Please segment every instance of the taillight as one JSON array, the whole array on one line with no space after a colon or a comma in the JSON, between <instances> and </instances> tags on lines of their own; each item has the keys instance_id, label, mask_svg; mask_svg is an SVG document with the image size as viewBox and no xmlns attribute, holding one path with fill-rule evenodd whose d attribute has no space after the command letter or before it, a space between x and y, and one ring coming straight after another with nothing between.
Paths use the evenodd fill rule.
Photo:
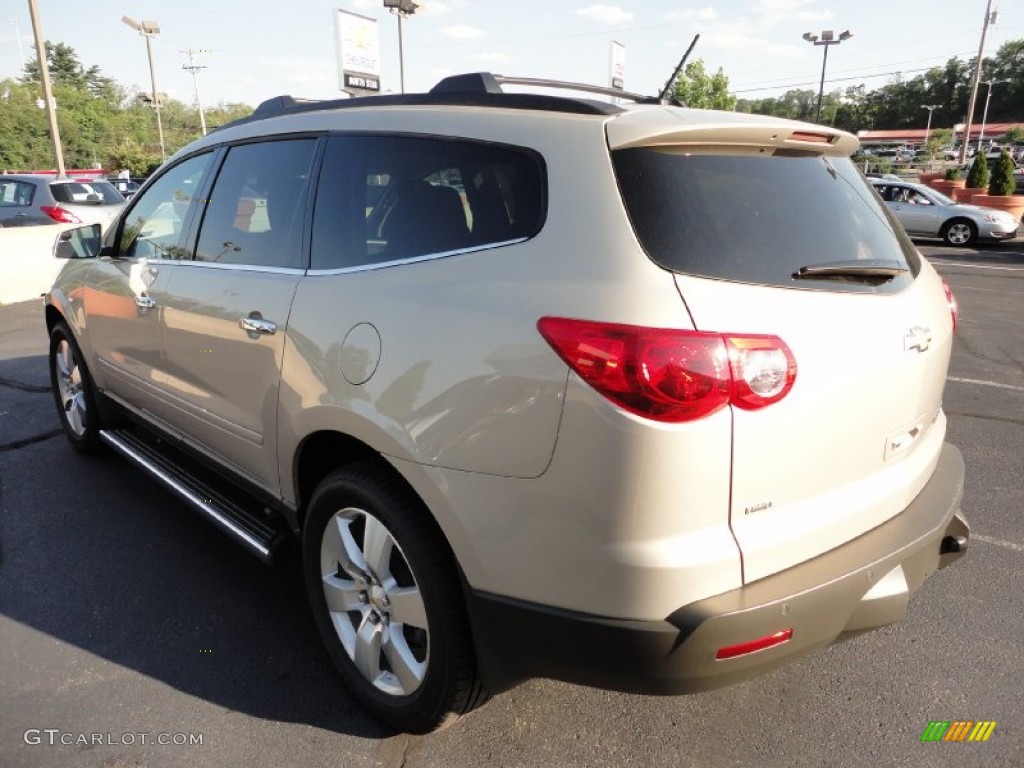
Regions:
<instances>
[{"instance_id":1,"label":"taillight","mask_svg":"<svg viewBox=\"0 0 1024 768\"><path fill-rule=\"evenodd\" d=\"M941 282L952 318L953 332L956 332L958 324L958 302L950 286L945 278L941 278Z\"/></svg>"},{"instance_id":2,"label":"taillight","mask_svg":"<svg viewBox=\"0 0 1024 768\"><path fill-rule=\"evenodd\" d=\"M56 222L70 224L81 223L81 221L76 215L69 211L58 206L40 206L40 210L51 218Z\"/></svg>"},{"instance_id":3,"label":"taillight","mask_svg":"<svg viewBox=\"0 0 1024 768\"><path fill-rule=\"evenodd\" d=\"M664 422L682 422L703 418L730 403L748 410L757 409L778 401L791 389L796 373L796 365L792 353L782 340L773 336L727 334L636 326L544 316L538 323L539 331L558 354L581 378L605 397L630 412Z\"/></svg>"},{"instance_id":4,"label":"taillight","mask_svg":"<svg viewBox=\"0 0 1024 768\"><path fill-rule=\"evenodd\" d=\"M724 335L729 351L734 385L732 403L738 407L749 410L761 408L782 399L791 388L796 376L796 361L788 347L779 337L756 335Z\"/></svg>"}]
</instances>

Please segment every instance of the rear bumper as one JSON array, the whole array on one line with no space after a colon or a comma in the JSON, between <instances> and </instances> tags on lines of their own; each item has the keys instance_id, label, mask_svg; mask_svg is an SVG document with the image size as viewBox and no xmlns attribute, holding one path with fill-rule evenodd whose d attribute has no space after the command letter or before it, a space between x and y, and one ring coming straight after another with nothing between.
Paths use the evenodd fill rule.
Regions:
<instances>
[{"instance_id":1,"label":"rear bumper","mask_svg":"<svg viewBox=\"0 0 1024 768\"><path fill-rule=\"evenodd\" d=\"M911 593L936 569L946 567L964 554L970 529L960 510L965 465L958 449L946 443L931 480L903 513L852 541L807 562L732 591L680 607L663 621L649 622L608 619L469 591L470 614L482 673L494 691L531 677L547 677L576 683L638 693L671 694L709 690L749 679L830 644L904 618ZM734 658L716 660L718 649L755 640L791 628L788 642Z\"/></svg>"}]
</instances>

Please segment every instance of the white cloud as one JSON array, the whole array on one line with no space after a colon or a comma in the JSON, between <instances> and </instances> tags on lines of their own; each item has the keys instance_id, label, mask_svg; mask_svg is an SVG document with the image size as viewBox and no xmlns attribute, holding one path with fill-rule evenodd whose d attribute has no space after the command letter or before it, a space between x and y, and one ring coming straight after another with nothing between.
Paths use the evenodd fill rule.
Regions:
<instances>
[{"instance_id":1,"label":"white cloud","mask_svg":"<svg viewBox=\"0 0 1024 768\"><path fill-rule=\"evenodd\" d=\"M678 10L667 12L664 17L667 21L676 22L715 22L719 17L719 13L714 7L705 7L700 9L696 9Z\"/></svg>"},{"instance_id":2,"label":"white cloud","mask_svg":"<svg viewBox=\"0 0 1024 768\"><path fill-rule=\"evenodd\" d=\"M461 24L442 27L441 33L446 36L459 40L473 40L481 38L486 35L486 31L472 26Z\"/></svg>"},{"instance_id":3,"label":"white cloud","mask_svg":"<svg viewBox=\"0 0 1024 768\"><path fill-rule=\"evenodd\" d=\"M449 13L452 8L448 3L432 0L422 0L419 7L416 12L417 17L432 17L445 15Z\"/></svg>"},{"instance_id":4,"label":"white cloud","mask_svg":"<svg viewBox=\"0 0 1024 768\"><path fill-rule=\"evenodd\" d=\"M770 55L783 58L800 58L803 53L803 45L778 43L764 38L759 38L753 30L727 31L723 29L710 32L701 38L701 43L713 48L734 51L741 51L757 50L760 55Z\"/></svg>"},{"instance_id":5,"label":"white cloud","mask_svg":"<svg viewBox=\"0 0 1024 768\"><path fill-rule=\"evenodd\" d=\"M813 22L824 21L832 18L832 13L826 9L816 9L812 6L817 4L818 0L758 0L753 9L753 13L760 17L762 23L773 24L782 21L804 21Z\"/></svg>"},{"instance_id":6,"label":"white cloud","mask_svg":"<svg viewBox=\"0 0 1024 768\"><path fill-rule=\"evenodd\" d=\"M634 18L633 14L626 11L617 6L612 6L601 4L596 4L577 9L577 15L582 16L597 21L613 24L623 23L631 20Z\"/></svg>"},{"instance_id":7,"label":"white cloud","mask_svg":"<svg viewBox=\"0 0 1024 768\"><path fill-rule=\"evenodd\" d=\"M513 57L505 53L497 51L484 53L472 55L466 58L472 61L484 63L503 63L512 61Z\"/></svg>"}]
</instances>

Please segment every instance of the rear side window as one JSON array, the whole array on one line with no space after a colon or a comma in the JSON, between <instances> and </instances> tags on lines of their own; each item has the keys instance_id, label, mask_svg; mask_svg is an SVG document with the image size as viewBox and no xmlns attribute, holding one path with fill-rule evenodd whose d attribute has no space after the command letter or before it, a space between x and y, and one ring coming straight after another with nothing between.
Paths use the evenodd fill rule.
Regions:
<instances>
[{"instance_id":1,"label":"rear side window","mask_svg":"<svg viewBox=\"0 0 1024 768\"><path fill-rule=\"evenodd\" d=\"M544 168L539 156L525 149L479 142L400 136L333 136L329 141L317 189L312 236L312 268L317 269L346 268L446 253L516 241L533 236L541 228L545 206Z\"/></svg>"},{"instance_id":2,"label":"rear side window","mask_svg":"<svg viewBox=\"0 0 1024 768\"><path fill-rule=\"evenodd\" d=\"M31 205L35 192L35 186L26 182L10 180L0 181L0 207L22 207Z\"/></svg>"},{"instance_id":3,"label":"rear side window","mask_svg":"<svg viewBox=\"0 0 1024 768\"><path fill-rule=\"evenodd\" d=\"M613 163L624 202L640 242L652 260L671 271L705 277L776 286L883 292L901 291L920 270L917 251L849 159L804 155L773 156L705 154L663 149L642 148L614 151ZM805 266L874 260L894 263L910 271L884 283L795 280L792 275Z\"/></svg>"}]
</instances>

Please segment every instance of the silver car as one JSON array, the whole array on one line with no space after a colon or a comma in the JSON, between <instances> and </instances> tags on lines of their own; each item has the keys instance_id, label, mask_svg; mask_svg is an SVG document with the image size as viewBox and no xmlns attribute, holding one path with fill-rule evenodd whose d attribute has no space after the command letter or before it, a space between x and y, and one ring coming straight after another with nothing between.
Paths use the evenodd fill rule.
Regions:
<instances>
[{"instance_id":1,"label":"silver car","mask_svg":"<svg viewBox=\"0 0 1024 768\"><path fill-rule=\"evenodd\" d=\"M886 179L869 179L909 236L940 238L952 246L969 246L980 240L995 241L1007 240L1016 236L1020 223L1004 211L958 203L945 195L927 186L904 181L896 182Z\"/></svg>"},{"instance_id":2,"label":"silver car","mask_svg":"<svg viewBox=\"0 0 1024 768\"><path fill-rule=\"evenodd\" d=\"M266 561L289 539L299 542L310 611L337 670L367 709L396 728L435 729L522 679L541 676L629 691L684 694L743 681L839 640L900 620L924 579L963 556L970 533L960 509L965 464L947 437L942 397L955 329L956 303L940 275L917 251L850 159L857 138L832 128L767 117L690 109L652 97L626 106L588 98L503 92L497 77L481 73L447 78L430 92L308 103L279 98L176 153L136 195L101 244L94 228L65 232L57 254L70 259L45 299L50 367L58 417L72 446L85 452L108 447L169 487L214 525Z\"/></svg>"},{"instance_id":3,"label":"silver car","mask_svg":"<svg viewBox=\"0 0 1024 768\"><path fill-rule=\"evenodd\" d=\"M125 206L126 198L109 182L103 179L78 179L39 174L0 174L0 227L12 227L63 224L87 224L98 223L104 231Z\"/></svg>"}]
</instances>

